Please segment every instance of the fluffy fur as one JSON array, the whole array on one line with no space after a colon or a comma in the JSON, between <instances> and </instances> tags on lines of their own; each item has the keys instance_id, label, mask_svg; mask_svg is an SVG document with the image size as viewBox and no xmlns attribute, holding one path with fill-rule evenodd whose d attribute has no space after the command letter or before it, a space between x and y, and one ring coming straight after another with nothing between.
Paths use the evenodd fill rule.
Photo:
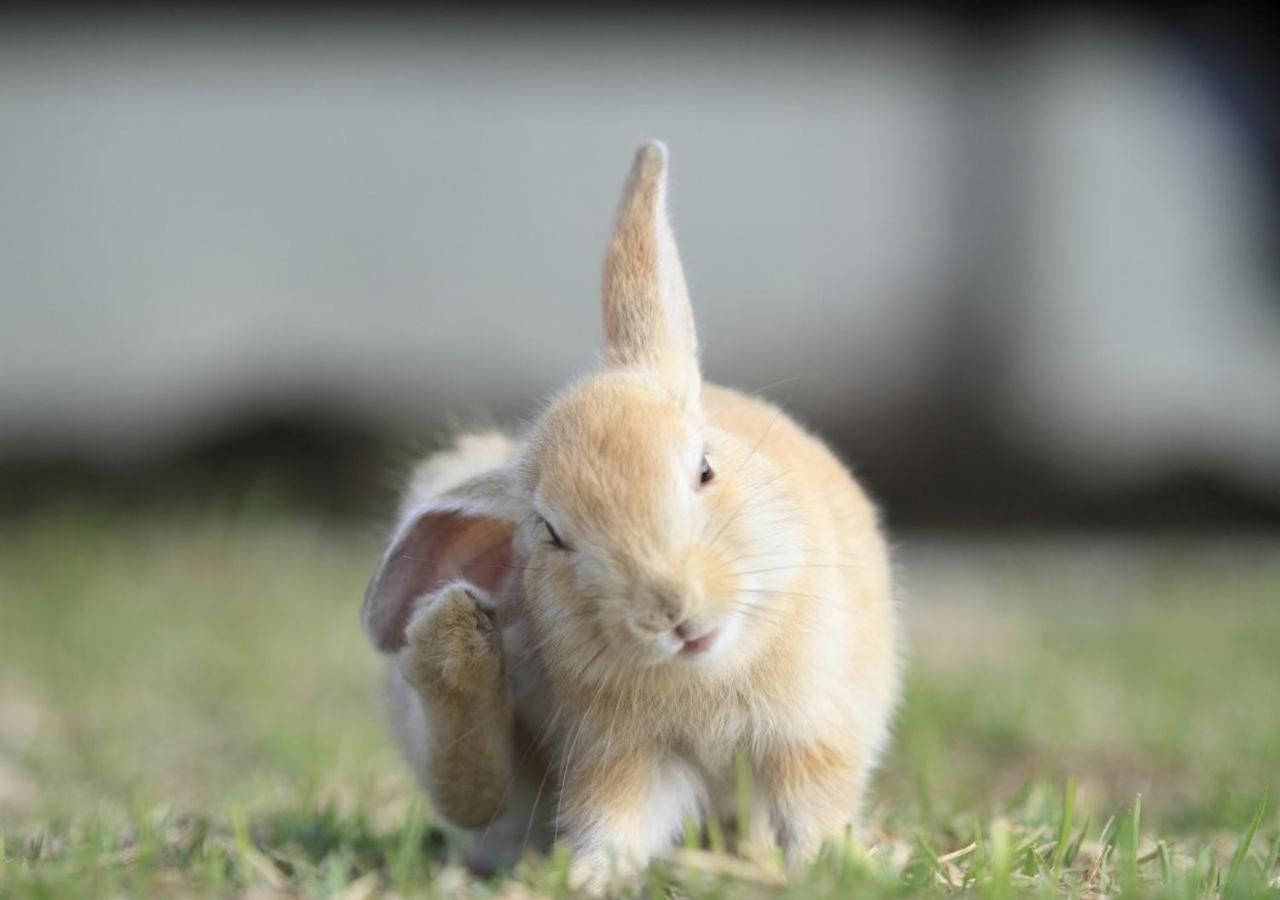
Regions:
<instances>
[{"instance_id":1,"label":"fluffy fur","mask_svg":"<svg viewBox=\"0 0 1280 900\"><path fill-rule=\"evenodd\" d=\"M898 694L897 629L886 546L871 502L834 454L780 410L760 399L701 382L692 312L665 208L666 149L654 142L641 148L626 188L604 268L605 347L601 367L554 398L520 441L493 434L468 436L454 449L427 461L412 481L395 534L365 597L364 623L375 645L392 656L391 693L398 734L440 815L481 837L473 853L482 864L509 862L525 845L544 846L557 835L572 849L575 880L596 889L669 847L690 816L732 816L736 758L743 753L753 769L758 834L778 841L790 866L802 864L856 823L867 780L884 747ZM714 477L703 478L704 455Z\"/></svg>"}]
</instances>

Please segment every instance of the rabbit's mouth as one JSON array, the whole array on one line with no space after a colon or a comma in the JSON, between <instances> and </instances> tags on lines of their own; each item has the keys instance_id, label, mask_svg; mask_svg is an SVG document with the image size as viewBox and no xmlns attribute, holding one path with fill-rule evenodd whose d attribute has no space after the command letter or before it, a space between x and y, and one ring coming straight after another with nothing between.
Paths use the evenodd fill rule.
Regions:
<instances>
[{"instance_id":1,"label":"rabbit's mouth","mask_svg":"<svg viewBox=\"0 0 1280 900\"><path fill-rule=\"evenodd\" d=\"M680 627L676 628L677 635L683 642L679 652L683 655L695 656L705 653L711 649L719 636L719 629L713 629L697 637L688 637L688 631L682 634Z\"/></svg>"},{"instance_id":2,"label":"rabbit's mouth","mask_svg":"<svg viewBox=\"0 0 1280 900\"><path fill-rule=\"evenodd\" d=\"M713 659L721 657L724 650L732 643L737 630L732 619L725 620L719 617L693 616L661 631L644 631L631 624L630 632L646 648L652 664L681 661L691 665L696 663L700 666Z\"/></svg>"}]
</instances>

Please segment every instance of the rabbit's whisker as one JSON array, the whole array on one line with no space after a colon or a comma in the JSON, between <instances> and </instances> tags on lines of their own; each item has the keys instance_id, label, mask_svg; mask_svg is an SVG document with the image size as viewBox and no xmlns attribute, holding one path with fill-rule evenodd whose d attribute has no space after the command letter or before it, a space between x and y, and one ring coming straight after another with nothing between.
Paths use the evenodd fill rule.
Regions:
<instances>
[{"instance_id":1,"label":"rabbit's whisker","mask_svg":"<svg viewBox=\"0 0 1280 900\"><path fill-rule=\"evenodd\" d=\"M844 605L826 596L803 592L773 590L767 589L739 589L742 593L798 598L834 608L842 608Z\"/></svg>"},{"instance_id":2,"label":"rabbit's whisker","mask_svg":"<svg viewBox=\"0 0 1280 900\"><path fill-rule=\"evenodd\" d=\"M470 563L462 565L462 569L477 568L525 571L545 571L545 569L529 566ZM414 555L406 552L394 554L394 558L412 561L432 563L436 561L431 558Z\"/></svg>"},{"instance_id":3,"label":"rabbit's whisker","mask_svg":"<svg viewBox=\"0 0 1280 900\"><path fill-rule=\"evenodd\" d=\"M775 381L753 390L748 393L753 396L757 396L773 388L797 381L804 377L804 372L793 376Z\"/></svg>"},{"instance_id":4,"label":"rabbit's whisker","mask_svg":"<svg viewBox=\"0 0 1280 900\"><path fill-rule=\"evenodd\" d=\"M853 564L831 563L806 563L746 571L736 571L732 573L735 577L739 577L783 571L818 569L858 569L859 567Z\"/></svg>"},{"instance_id":5,"label":"rabbit's whisker","mask_svg":"<svg viewBox=\"0 0 1280 900\"><path fill-rule=\"evenodd\" d=\"M799 618L791 612L784 612L773 608L743 603L739 605L738 610L746 618L765 623L782 627L800 627L815 635L821 635L826 633L821 627L821 623L809 618Z\"/></svg>"},{"instance_id":6,"label":"rabbit's whisker","mask_svg":"<svg viewBox=\"0 0 1280 900\"><path fill-rule=\"evenodd\" d=\"M723 535L730 525L734 523L738 517L754 498L749 494L733 513L717 531L710 540L706 541L707 546L713 546L719 538ZM767 481L762 487L772 484L785 475L785 472L780 472Z\"/></svg>"}]
</instances>

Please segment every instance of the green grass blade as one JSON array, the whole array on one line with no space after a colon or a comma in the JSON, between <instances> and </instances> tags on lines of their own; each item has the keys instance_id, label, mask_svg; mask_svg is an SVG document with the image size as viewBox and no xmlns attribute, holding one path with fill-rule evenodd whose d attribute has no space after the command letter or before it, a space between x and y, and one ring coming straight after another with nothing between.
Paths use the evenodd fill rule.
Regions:
<instances>
[{"instance_id":1,"label":"green grass blade","mask_svg":"<svg viewBox=\"0 0 1280 900\"><path fill-rule=\"evenodd\" d=\"M722 855L726 853L726 842L723 828L717 816L711 815L707 817L706 826L707 835L710 848L714 853Z\"/></svg>"},{"instance_id":2,"label":"green grass blade","mask_svg":"<svg viewBox=\"0 0 1280 900\"><path fill-rule=\"evenodd\" d=\"M752 811L754 800L754 789L752 768L749 760L744 752L739 751L736 757L737 846L738 854L745 857L750 843Z\"/></svg>"},{"instance_id":3,"label":"green grass blade","mask_svg":"<svg viewBox=\"0 0 1280 900\"><path fill-rule=\"evenodd\" d=\"M1028 851L1032 858L1035 866L1035 874L1042 878L1050 885L1055 885L1059 883L1054 877L1051 865L1040 853L1033 849Z\"/></svg>"},{"instance_id":4,"label":"green grass blade","mask_svg":"<svg viewBox=\"0 0 1280 900\"><path fill-rule=\"evenodd\" d=\"M1126 835L1127 839L1127 845L1125 849L1123 878L1126 889L1131 891L1137 885L1138 871L1138 862L1141 827L1141 810L1142 796L1139 792L1135 798L1135 802L1129 818L1129 828Z\"/></svg>"},{"instance_id":5,"label":"green grass blade","mask_svg":"<svg viewBox=\"0 0 1280 900\"><path fill-rule=\"evenodd\" d=\"M1277 836L1273 841L1269 857L1263 867L1263 877L1265 882L1269 882L1273 877L1276 871L1277 865L1280 864L1280 836Z\"/></svg>"},{"instance_id":6,"label":"green grass blade","mask_svg":"<svg viewBox=\"0 0 1280 900\"><path fill-rule=\"evenodd\" d=\"M1216 891L1216 866L1214 862L1212 847L1206 845L1201 850L1196 859L1193 872L1196 880L1197 890L1201 893Z\"/></svg>"},{"instance_id":7,"label":"green grass blade","mask_svg":"<svg viewBox=\"0 0 1280 900\"><path fill-rule=\"evenodd\" d=\"M1055 847L1052 864L1052 877L1055 884L1060 883L1062 871L1070 841L1070 834L1075 805L1076 783L1074 777L1068 777L1064 794L1062 818L1060 824L1057 843Z\"/></svg>"},{"instance_id":8,"label":"green grass blade","mask_svg":"<svg viewBox=\"0 0 1280 900\"><path fill-rule=\"evenodd\" d=\"M1043 872L1047 872L1047 866L1043 859L1033 846L1027 846L1020 856L1022 861L1021 873L1027 876L1035 876L1039 875Z\"/></svg>"},{"instance_id":9,"label":"green grass blade","mask_svg":"<svg viewBox=\"0 0 1280 900\"><path fill-rule=\"evenodd\" d=\"M1103 847L1109 847L1113 845L1114 841L1114 832L1116 821L1114 815L1108 818L1103 827L1100 833L1099 842Z\"/></svg>"},{"instance_id":10,"label":"green grass blade","mask_svg":"<svg viewBox=\"0 0 1280 900\"><path fill-rule=\"evenodd\" d=\"M1091 825L1091 820L1087 817L1083 826L1068 849L1064 862L1065 867L1073 865L1077 857Z\"/></svg>"},{"instance_id":11,"label":"green grass blade","mask_svg":"<svg viewBox=\"0 0 1280 900\"><path fill-rule=\"evenodd\" d=\"M392 884L399 889L405 889L421 870L423 857L422 844L426 834L426 823L424 811L420 803L414 803L410 807L402 824L395 848L389 862L389 872Z\"/></svg>"},{"instance_id":12,"label":"green grass blade","mask_svg":"<svg viewBox=\"0 0 1280 900\"><path fill-rule=\"evenodd\" d=\"M1137 860L1138 865L1140 866L1155 860L1160 856L1160 849L1158 845L1156 847L1139 857Z\"/></svg>"},{"instance_id":13,"label":"green grass blade","mask_svg":"<svg viewBox=\"0 0 1280 900\"><path fill-rule=\"evenodd\" d=\"M989 897L1008 897L1012 890L1012 861L1008 827L1003 821L997 820L991 829L990 844L991 876Z\"/></svg>"},{"instance_id":14,"label":"green grass blade","mask_svg":"<svg viewBox=\"0 0 1280 900\"><path fill-rule=\"evenodd\" d=\"M655 865L650 865L647 871L648 892L650 897L663 897L668 896L669 891L667 885L659 868Z\"/></svg>"},{"instance_id":15,"label":"green grass blade","mask_svg":"<svg viewBox=\"0 0 1280 900\"><path fill-rule=\"evenodd\" d=\"M1254 815L1230 862L1222 890L1223 894L1230 894L1235 886L1244 861L1247 857L1257 831L1265 814L1269 798L1265 790Z\"/></svg>"},{"instance_id":16,"label":"green grass blade","mask_svg":"<svg viewBox=\"0 0 1280 900\"><path fill-rule=\"evenodd\" d=\"M932 870L951 888L955 887L945 866L941 861L939 857L929 846L921 834L915 833L915 843Z\"/></svg>"},{"instance_id":17,"label":"green grass blade","mask_svg":"<svg viewBox=\"0 0 1280 900\"><path fill-rule=\"evenodd\" d=\"M1162 880L1165 885L1172 884L1174 875L1171 857L1166 843L1163 840L1158 842L1157 849L1161 865Z\"/></svg>"},{"instance_id":18,"label":"green grass blade","mask_svg":"<svg viewBox=\"0 0 1280 900\"><path fill-rule=\"evenodd\" d=\"M975 871L981 871L981 867L985 866L988 855L987 850L987 842L979 818L975 815L973 821L973 842L974 846L973 863Z\"/></svg>"},{"instance_id":19,"label":"green grass blade","mask_svg":"<svg viewBox=\"0 0 1280 900\"><path fill-rule=\"evenodd\" d=\"M683 841L685 849L691 850L695 850L699 848L701 844L701 828L700 824L696 818L690 816L685 819L684 824Z\"/></svg>"}]
</instances>

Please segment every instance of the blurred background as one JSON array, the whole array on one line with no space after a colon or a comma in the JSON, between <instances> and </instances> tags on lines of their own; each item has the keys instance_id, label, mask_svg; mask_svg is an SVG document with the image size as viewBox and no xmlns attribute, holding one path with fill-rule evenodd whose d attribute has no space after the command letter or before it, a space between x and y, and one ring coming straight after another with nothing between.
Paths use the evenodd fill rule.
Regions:
<instances>
[{"instance_id":1,"label":"blurred background","mask_svg":"<svg viewBox=\"0 0 1280 900\"><path fill-rule=\"evenodd\" d=\"M618 192L637 142L661 136L673 151L672 205L712 379L764 392L834 439L902 527L1057 526L1259 527L1280 525L1280 195L1275 56L1249 20L1052 17L984 23L876 16L595 16L491 11L488 15L193 15L9 20L0 36L0 478L6 507L29 507L70 491L132 501L184 487L226 495L271 484L289 500L332 514L379 515L386 507L387 466L433 440L443 422L481 410L511 422L592 362L599 343L598 272Z\"/></svg>"},{"instance_id":2,"label":"blurred background","mask_svg":"<svg viewBox=\"0 0 1280 900\"><path fill-rule=\"evenodd\" d=\"M407 770L396 760L376 698L379 662L360 634L356 610L379 551L399 479L450 427L482 420L514 425L596 359L600 269L616 203L637 143L657 136L672 152L670 205L695 305L709 379L761 393L828 436L881 502L896 544L911 648L905 708L872 811L876 834L924 835L940 854L972 840L974 815L1011 818L1033 844L1070 776L1091 844L1138 793L1161 834L1240 834L1280 759L1280 60L1260 14L907 16L796 7L731 13L528 11L486 7L472 12L81 12L0 18L0 857L69 860L67 894L116 894L79 883L68 847L116 845L83 823L85 814L170 842L153 809L195 816L213 844L257 849L293 868L211 862L208 872L305 886L308 872L342 880L382 866L370 847L409 847L423 837ZM203 857L184 850L191 831L146 858L159 867ZM1079 866L1082 883L1106 894L1105 866Z\"/></svg>"}]
</instances>

